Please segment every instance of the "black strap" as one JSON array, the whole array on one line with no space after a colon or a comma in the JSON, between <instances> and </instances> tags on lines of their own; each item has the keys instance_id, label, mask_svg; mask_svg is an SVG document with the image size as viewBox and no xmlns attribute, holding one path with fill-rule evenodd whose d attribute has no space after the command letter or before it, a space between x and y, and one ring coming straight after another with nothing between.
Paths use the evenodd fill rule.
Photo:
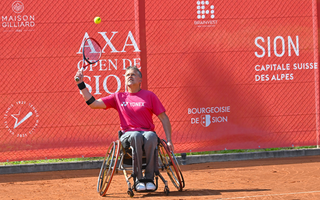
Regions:
<instances>
[{"instance_id":1,"label":"black strap","mask_svg":"<svg viewBox=\"0 0 320 200\"><path fill-rule=\"evenodd\" d=\"M92 104L95 100L96 99L92 96L87 102L86 100L87 105L88 105Z\"/></svg>"},{"instance_id":2,"label":"black strap","mask_svg":"<svg viewBox=\"0 0 320 200\"><path fill-rule=\"evenodd\" d=\"M79 83L78 86L79 90L85 89L86 87L85 83L83 82Z\"/></svg>"}]
</instances>

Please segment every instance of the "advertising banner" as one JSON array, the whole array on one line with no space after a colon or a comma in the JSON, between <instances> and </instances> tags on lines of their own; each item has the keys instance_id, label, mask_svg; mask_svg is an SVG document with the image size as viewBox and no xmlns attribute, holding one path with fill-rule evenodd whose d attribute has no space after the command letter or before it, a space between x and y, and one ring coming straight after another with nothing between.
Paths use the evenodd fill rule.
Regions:
<instances>
[{"instance_id":1,"label":"advertising banner","mask_svg":"<svg viewBox=\"0 0 320 200\"><path fill-rule=\"evenodd\" d=\"M0 161L23 160L75 157L91 157L104 156L109 144L118 138L119 118L115 110L93 110L88 107L80 93L74 80L74 75L83 64L81 43L88 37L93 37L101 44L103 51L101 60L97 63L89 66L84 72L84 80L91 93L97 99L113 93L126 91L124 80L125 68L131 65L139 66L143 72L144 83L143 88L153 91L165 106L172 125L172 137L176 153L230 149L250 149L312 145L318 144L319 116L318 17L316 0L286 1L221 0L217 1L177 0L145 1L145 18L140 18L142 10L139 6L142 0L98 1L72 0L42 1L4 0L0 9L1 21L0 33L1 51L0 55L2 88L0 95ZM165 140L165 135L159 119L154 115L157 135ZM146 51L145 66L141 66L141 49ZM92 20L97 16L101 17L102 22L96 25ZM141 45L141 39L146 40L146 45ZM140 27L142 19L146 27ZM139 37L145 34L145 39Z\"/></svg>"},{"instance_id":2,"label":"advertising banner","mask_svg":"<svg viewBox=\"0 0 320 200\"><path fill-rule=\"evenodd\" d=\"M159 94L167 106L170 118L173 123L175 141L182 145L177 149L184 152L195 151L206 151L226 149L253 149L273 147L287 147L309 145L316 145L318 140L319 103L318 27L316 1L307 0L299 1L260 1L242 0L238 1L228 0L226 1L163 1L157 3L147 2L147 23L148 79L148 88ZM166 7L165 12L157 13L158 7Z\"/></svg>"}]
</instances>

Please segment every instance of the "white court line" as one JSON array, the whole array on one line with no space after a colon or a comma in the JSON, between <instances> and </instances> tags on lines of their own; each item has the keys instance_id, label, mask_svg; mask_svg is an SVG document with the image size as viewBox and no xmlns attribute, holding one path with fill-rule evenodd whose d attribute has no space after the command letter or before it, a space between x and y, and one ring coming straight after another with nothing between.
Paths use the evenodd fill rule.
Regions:
<instances>
[{"instance_id":1,"label":"white court line","mask_svg":"<svg viewBox=\"0 0 320 200\"><path fill-rule=\"evenodd\" d=\"M249 198L264 197L271 196L269 197L273 196L290 195L301 194L316 193L320 193L320 191L309 191L307 192L301 192L291 193L275 194L260 195L250 196L239 197L223 198L219 198L215 200L219 200L232 199L242 199Z\"/></svg>"}]
</instances>

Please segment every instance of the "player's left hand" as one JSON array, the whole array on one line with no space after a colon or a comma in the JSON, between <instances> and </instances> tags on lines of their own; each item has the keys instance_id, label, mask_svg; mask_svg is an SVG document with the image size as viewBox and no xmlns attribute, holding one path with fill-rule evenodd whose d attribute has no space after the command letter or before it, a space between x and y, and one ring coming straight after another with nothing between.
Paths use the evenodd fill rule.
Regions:
<instances>
[{"instance_id":1,"label":"player's left hand","mask_svg":"<svg viewBox=\"0 0 320 200\"><path fill-rule=\"evenodd\" d=\"M173 153L174 151L174 147L172 143L173 142L167 142L167 144L169 151Z\"/></svg>"}]
</instances>

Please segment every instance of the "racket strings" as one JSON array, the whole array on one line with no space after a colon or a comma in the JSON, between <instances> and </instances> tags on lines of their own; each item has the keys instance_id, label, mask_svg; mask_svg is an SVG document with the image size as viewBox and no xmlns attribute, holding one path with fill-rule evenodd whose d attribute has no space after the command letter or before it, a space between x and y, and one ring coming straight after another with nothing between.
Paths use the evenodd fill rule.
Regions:
<instances>
[{"instance_id":1,"label":"racket strings","mask_svg":"<svg viewBox=\"0 0 320 200\"><path fill-rule=\"evenodd\" d=\"M85 60L89 63L94 63L98 61L100 59L102 51L101 47L96 41L91 39L87 39L84 44L83 49L83 53Z\"/></svg>"}]
</instances>

